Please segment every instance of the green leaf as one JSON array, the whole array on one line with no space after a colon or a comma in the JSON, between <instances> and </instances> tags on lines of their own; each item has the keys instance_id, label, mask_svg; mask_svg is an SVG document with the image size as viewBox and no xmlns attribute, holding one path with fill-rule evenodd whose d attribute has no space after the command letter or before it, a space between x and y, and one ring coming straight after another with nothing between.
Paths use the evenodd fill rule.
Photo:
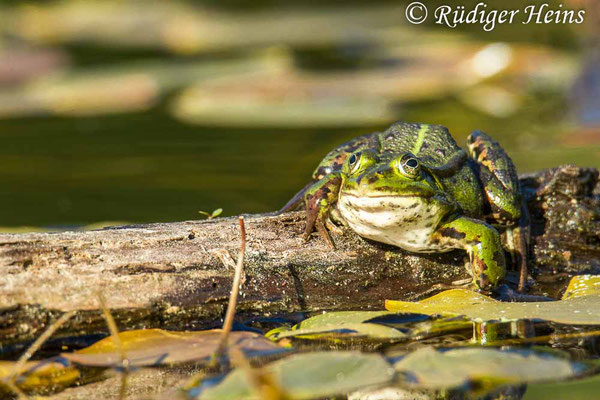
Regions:
<instances>
[{"instance_id":1,"label":"green leaf","mask_svg":"<svg viewBox=\"0 0 600 400\"><path fill-rule=\"evenodd\" d=\"M123 331L119 335L126 356L131 366L152 366L208 360L214 353L218 345L221 335L221 329L203 331L177 332L158 329ZM107 337L84 349L71 353L64 353L62 356L77 364L100 367L109 367L121 364L121 354L115 346L111 337ZM234 331L229 334L229 345L243 351L247 357L273 354L284 350L261 335L252 332L240 331Z\"/></svg>"},{"instance_id":2,"label":"green leaf","mask_svg":"<svg viewBox=\"0 0 600 400\"><path fill-rule=\"evenodd\" d=\"M390 364L381 355L347 351L337 352L317 352L294 355L272 363L264 368L264 372L270 375L288 399L298 400L330 397L342 395L364 387L385 385L393 380L395 373ZM198 398L215 400L226 399L260 399L260 394L250 385L246 370L236 369L229 374L220 384L203 390Z\"/></svg>"},{"instance_id":3,"label":"green leaf","mask_svg":"<svg viewBox=\"0 0 600 400\"><path fill-rule=\"evenodd\" d=\"M211 217L211 218L215 218L222 214L223 210L222 208L217 208L219 209L216 209L212 212Z\"/></svg>"},{"instance_id":4,"label":"green leaf","mask_svg":"<svg viewBox=\"0 0 600 400\"><path fill-rule=\"evenodd\" d=\"M488 348L466 348L446 350L436 350L430 347L424 347L408 355L394 365L395 369L404 375L410 385L421 388L439 389L444 388L455 388L474 383L480 386L490 386L501 384L562 379L574 376L582 367L565 359L529 350L500 350Z\"/></svg>"},{"instance_id":5,"label":"green leaf","mask_svg":"<svg viewBox=\"0 0 600 400\"><path fill-rule=\"evenodd\" d=\"M585 378L580 380L557 382L539 383L528 385L527 390L522 400L546 400L550 399L571 400L592 399L597 398L600 388L600 374L594 376Z\"/></svg>"},{"instance_id":6,"label":"green leaf","mask_svg":"<svg viewBox=\"0 0 600 400\"><path fill-rule=\"evenodd\" d=\"M379 317L392 315L400 315L398 313L387 311L342 311L338 312L326 312L312 317L302 321L296 325L297 328L302 329L311 329L326 326L336 326L348 324L357 324L366 322Z\"/></svg>"},{"instance_id":7,"label":"green leaf","mask_svg":"<svg viewBox=\"0 0 600 400\"><path fill-rule=\"evenodd\" d=\"M392 327L376 323L369 323L368 321L383 317L402 317L402 315L397 313L386 311L343 311L339 312L330 312L317 315L301 322L290 329L286 329L276 328L265 335L272 340L278 340L293 337L304 339L331 339L335 340L344 339L353 339L359 337L377 339L404 339L408 336L399 330Z\"/></svg>"},{"instance_id":8,"label":"green leaf","mask_svg":"<svg viewBox=\"0 0 600 400\"><path fill-rule=\"evenodd\" d=\"M472 291L464 289L453 289L441 293L419 302L410 302L386 300L386 308L391 311L449 316L463 316L477 322L492 321L507 321L523 319L537 319L566 324L600 325L600 295L593 295L576 297L558 301L517 303L518 302L502 302Z\"/></svg>"},{"instance_id":9,"label":"green leaf","mask_svg":"<svg viewBox=\"0 0 600 400\"><path fill-rule=\"evenodd\" d=\"M269 333L268 337L273 340L278 340L293 337L303 339L351 339L356 338L389 339L394 339L399 340L407 338L407 335L396 329L382 325L374 324L362 324L359 323L355 324L330 325L309 329L291 329L291 330Z\"/></svg>"}]
</instances>

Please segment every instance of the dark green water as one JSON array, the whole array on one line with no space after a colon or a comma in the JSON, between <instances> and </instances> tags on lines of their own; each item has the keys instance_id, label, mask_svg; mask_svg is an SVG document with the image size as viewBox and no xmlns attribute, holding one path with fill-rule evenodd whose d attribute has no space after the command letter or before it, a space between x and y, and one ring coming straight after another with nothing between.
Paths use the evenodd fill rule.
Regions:
<instances>
[{"instance_id":1,"label":"dark green water","mask_svg":"<svg viewBox=\"0 0 600 400\"><path fill-rule=\"evenodd\" d=\"M0 226L60 226L81 225L101 221L149 222L195 219L199 210L209 211L221 207L226 215L270 211L278 208L306 182L317 163L335 145L356 136L386 127L328 130L235 130L200 128L179 123L157 108L146 113L80 118L32 118L0 121ZM494 135L506 148L521 172L528 172L565 163L600 166L599 147L567 146L561 143L562 102L556 97L531 98L531 106L509 120L496 119L475 113L451 99L416 105L398 112L398 120L446 124L460 144L472 129L480 128Z\"/></svg>"},{"instance_id":2,"label":"dark green water","mask_svg":"<svg viewBox=\"0 0 600 400\"><path fill-rule=\"evenodd\" d=\"M224 208L224 215L271 211L278 208L306 183L319 160L334 146L358 135L387 128L383 126L353 128L296 130L220 129L187 125L174 119L167 110L168 99L163 99L161 104L143 113L116 114L93 117L45 117L0 119L0 229L22 226L62 228L104 221L142 222L185 220L199 218L198 212ZM461 145L471 130L481 129L498 139L523 173L568 163L600 167L600 140L597 131L590 136L581 133L576 120L576 99L571 94L539 89L525 92L517 112L505 118L494 117L474 110L452 96L398 106L396 120L447 125ZM578 35L584 28L569 26L518 26L514 25L483 34L480 27L466 26L463 32L482 43L503 40L540 45L550 45L584 59L587 51ZM58 45L70 55L74 68L100 67L138 60L163 60L177 57L159 50L145 49L109 48L103 44L87 44ZM330 68L348 67L332 49L293 49L296 66L323 69L323 57ZM198 60L218 58L224 54L196 56ZM355 66L361 66L355 52L351 59ZM429 25L441 32L449 30Z\"/></svg>"}]
</instances>

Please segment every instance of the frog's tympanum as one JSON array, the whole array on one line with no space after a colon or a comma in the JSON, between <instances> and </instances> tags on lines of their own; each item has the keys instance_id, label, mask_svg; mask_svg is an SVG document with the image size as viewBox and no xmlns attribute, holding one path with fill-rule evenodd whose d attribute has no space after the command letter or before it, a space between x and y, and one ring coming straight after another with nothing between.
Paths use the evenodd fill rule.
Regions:
<instances>
[{"instance_id":1,"label":"frog's tympanum","mask_svg":"<svg viewBox=\"0 0 600 400\"><path fill-rule=\"evenodd\" d=\"M408 251L426 253L463 249L469 254L473 282L480 290L494 289L506 274L506 261L497 227L507 228L511 238L522 238L518 223L522 213L522 204L516 170L512 162L498 143L482 132L476 130L468 138L468 154L458 146L445 127L436 125L396 123L383 133L375 133L359 137L337 147L324 158L313 174L313 181L297 194L281 211L289 210L304 200L307 216L305 238L316 228L329 245L333 246L328 230L339 231L335 223L348 226L362 237L399 247ZM514 239L514 249L524 261L524 241Z\"/></svg>"}]
</instances>

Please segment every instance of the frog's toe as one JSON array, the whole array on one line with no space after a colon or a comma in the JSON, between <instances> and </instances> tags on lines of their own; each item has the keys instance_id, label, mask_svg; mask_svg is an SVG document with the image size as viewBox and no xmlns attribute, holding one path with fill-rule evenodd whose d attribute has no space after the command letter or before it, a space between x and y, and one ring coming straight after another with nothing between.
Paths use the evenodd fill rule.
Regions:
<instances>
[{"instance_id":1,"label":"frog's toe","mask_svg":"<svg viewBox=\"0 0 600 400\"><path fill-rule=\"evenodd\" d=\"M328 231L334 232L335 234L339 235L343 234L343 230L339 227L329 218L328 217L325 221L325 225Z\"/></svg>"},{"instance_id":2,"label":"frog's toe","mask_svg":"<svg viewBox=\"0 0 600 400\"><path fill-rule=\"evenodd\" d=\"M306 222L303 237L305 241L309 241L310 235L313 231L315 226L315 224L319 215L319 210L314 208L311 208L307 207L306 214Z\"/></svg>"},{"instance_id":3,"label":"frog's toe","mask_svg":"<svg viewBox=\"0 0 600 400\"><path fill-rule=\"evenodd\" d=\"M331 174L311 186L306 192L304 196L304 200L306 208L306 225L303 239L308 240L312 231L316 228L330 247L333 247L333 243L327 231L326 225L329 220L329 214L337 200L337 194L342 180L339 176Z\"/></svg>"},{"instance_id":4,"label":"frog's toe","mask_svg":"<svg viewBox=\"0 0 600 400\"><path fill-rule=\"evenodd\" d=\"M321 210L317 210L309 209L307 212L307 217L305 229L303 236L304 241L307 242L310 238L311 233L316 229L320 234L323 239L327 244L330 248L335 249L335 246L329 234L328 229L329 226L334 226L333 224L327 216L326 213ZM340 230L336 226L335 229Z\"/></svg>"},{"instance_id":5,"label":"frog's toe","mask_svg":"<svg viewBox=\"0 0 600 400\"><path fill-rule=\"evenodd\" d=\"M329 233L325 225L322 221L317 221L315 225L317 229L317 230L321 235L321 236L326 243L331 249L335 249L335 245L329 234Z\"/></svg>"}]
</instances>

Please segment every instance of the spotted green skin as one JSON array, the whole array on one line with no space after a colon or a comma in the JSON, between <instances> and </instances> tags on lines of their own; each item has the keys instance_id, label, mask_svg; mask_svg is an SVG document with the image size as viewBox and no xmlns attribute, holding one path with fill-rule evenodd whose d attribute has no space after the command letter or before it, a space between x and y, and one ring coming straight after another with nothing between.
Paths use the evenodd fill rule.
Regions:
<instances>
[{"instance_id":1,"label":"spotted green skin","mask_svg":"<svg viewBox=\"0 0 600 400\"><path fill-rule=\"evenodd\" d=\"M457 248L466 250L469 255L473 282L481 290L494 289L505 276L506 263L499 233L492 225L514 225L521 216L521 200L516 171L512 162L497 142L480 131L473 132L467 140L468 154L458 146L445 127L437 125L396 123L383 133L375 133L359 137L337 147L324 158L313 174L313 183L301 191L307 212L306 238L316 227L326 241L333 245L326 228L336 229L331 220L349 226L361 236L416 252L443 252ZM419 167L415 176L407 176L400 164L403 156L411 153L418 161Z\"/></svg>"}]
</instances>

